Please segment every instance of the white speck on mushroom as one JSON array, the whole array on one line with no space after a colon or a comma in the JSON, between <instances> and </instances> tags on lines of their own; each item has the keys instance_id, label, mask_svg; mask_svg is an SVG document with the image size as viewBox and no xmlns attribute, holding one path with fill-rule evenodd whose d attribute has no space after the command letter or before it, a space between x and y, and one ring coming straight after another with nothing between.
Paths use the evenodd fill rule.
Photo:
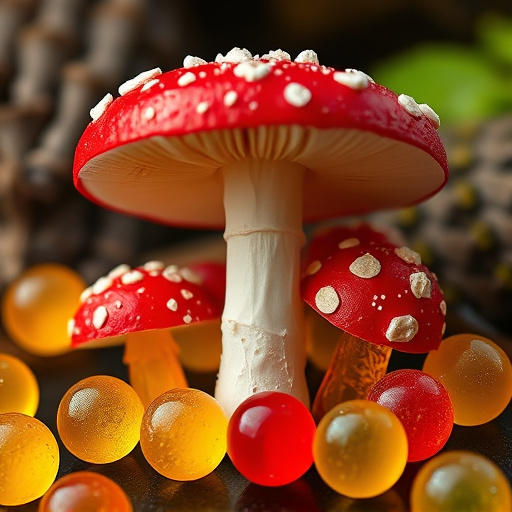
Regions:
<instances>
[{"instance_id":1,"label":"white speck on mushroom","mask_svg":"<svg viewBox=\"0 0 512 512\"><path fill-rule=\"evenodd\" d=\"M101 117L113 100L112 94L108 93L90 110L90 115L93 121L97 120Z\"/></svg>"},{"instance_id":2,"label":"white speck on mushroom","mask_svg":"<svg viewBox=\"0 0 512 512\"><path fill-rule=\"evenodd\" d=\"M377 294L376 296L375 294L373 297L373 300L377 300L378 298Z\"/></svg>"},{"instance_id":3,"label":"white speck on mushroom","mask_svg":"<svg viewBox=\"0 0 512 512\"><path fill-rule=\"evenodd\" d=\"M162 73L161 68L155 68L150 70L142 72L135 77L125 82L119 86L118 91L121 96L122 96L151 80Z\"/></svg>"},{"instance_id":4,"label":"white speck on mushroom","mask_svg":"<svg viewBox=\"0 0 512 512\"><path fill-rule=\"evenodd\" d=\"M347 68L346 67L345 72L349 73L353 73L362 74L367 78L369 82L374 83L375 83L375 81L372 77L365 73L357 69L351 68Z\"/></svg>"},{"instance_id":5,"label":"white speck on mushroom","mask_svg":"<svg viewBox=\"0 0 512 512\"><path fill-rule=\"evenodd\" d=\"M413 294L416 298L431 298L431 290L432 284L430 280L427 275L423 272L417 272L412 274L411 274L409 278L410 282L411 290Z\"/></svg>"},{"instance_id":6,"label":"white speck on mushroom","mask_svg":"<svg viewBox=\"0 0 512 512\"><path fill-rule=\"evenodd\" d=\"M124 264L120 264L122 265L119 265L113 269L108 273L108 277L112 279L115 279L130 271L131 269L130 265Z\"/></svg>"},{"instance_id":7,"label":"white speck on mushroom","mask_svg":"<svg viewBox=\"0 0 512 512\"><path fill-rule=\"evenodd\" d=\"M306 270L306 274L308 275L312 275L318 272L322 267L322 263L318 260L313 260L308 266Z\"/></svg>"},{"instance_id":8,"label":"white speck on mushroom","mask_svg":"<svg viewBox=\"0 0 512 512\"><path fill-rule=\"evenodd\" d=\"M138 289L137 292L137 293L142 294L145 292L145 287L142 287Z\"/></svg>"},{"instance_id":9,"label":"white speck on mushroom","mask_svg":"<svg viewBox=\"0 0 512 512\"><path fill-rule=\"evenodd\" d=\"M197 78L195 74L189 71L180 76L176 83L181 87L184 87L196 81Z\"/></svg>"},{"instance_id":10,"label":"white speck on mushroom","mask_svg":"<svg viewBox=\"0 0 512 512\"><path fill-rule=\"evenodd\" d=\"M95 328L99 329L104 326L107 320L108 316L108 312L105 306L98 306L93 313L92 323Z\"/></svg>"},{"instance_id":11,"label":"white speck on mushroom","mask_svg":"<svg viewBox=\"0 0 512 512\"><path fill-rule=\"evenodd\" d=\"M67 325L67 331L68 337L72 338L70 337L73 335L75 327L75 320L72 318L68 320Z\"/></svg>"},{"instance_id":12,"label":"white speck on mushroom","mask_svg":"<svg viewBox=\"0 0 512 512\"><path fill-rule=\"evenodd\" d=\"M386 295L383 294L380 296L381 300L385 300L386 299Z\"/></svg>"},{"instance_id":13,"label":"white speck on mushroom","mask_svg":"<svg viewBox=\"0 0 512 512\"><path fill-rule=\"evenodd\" d=\"M361 90L367 88L369 84L369 80L365 74L361 72L343 71L344 72L338 71L333 74L333 79L337 82L350 88L354 90Z\"/></svg>"},{"instance_id":14,"label":"white speck on mushroom","mask_svg":"<svg viewBox=\"0 0 512 512\"><path fill-rule=\"evenodd\" d=\"M315 296L315 303L319 311L325 314L329 314L334 312L340 304L340 300L338 295L335 289L331 286L326 286L319 289Z\"/></svg>"},{"instance_id":15,"label":"white speck on mushroom","mask_svg":"<svg viewBox=\"0 0 512 512\"><path fill-rule=\"evenodd\" d=\"M178 305L177 301L173 298L172 298L170 299L169 299L166 305L168 309L169 309L174 312L177 311L178 307Z\"/></svg>"},{"instance_id":16,"label":"white speck on mushroom","mask_svg":"<svg viewBox=\"0 0 512 512\"><path fill-rule=\"evenodd\" d=\"M155 114L155 110L153 107L149 107L144 111L144 115L145 119L150 120L154 118Z\"/></svg>"},{"instance_id":17,"label":"white speck on mushroom","mask_svg":"<svg viewBox=\"0 0 512 512\"><path fill-rule=\"evenodd\" d=\"M197 284L201 284L203 283L203 279L200 275L189 268L188 267L184 267L179 271L182 277L188 281Z\"/></svg>"},{"instance_id":18,"label":"white speck on mushroom","mask_svg":"<svg viewBox=\"0 0 512 512\"><path fill-rule=\"evenodd\" d=\"M440 303L440 309L443 315L446 316L447 308L446 302L443 299Z\"/></svg>"},{"instance_id":19,"label":"white speck on mushroom","mask_svg":"<svg viewBox=\"0 0 512 512\"><path fill-rule=\"evenodd\" d=\"M224 100L223 100L225 107L229 107L233 106L236 102L238 98L238 94L234 91L228 91L224 96Z\"/></svg>"},{"instance_id":20,"label":"white speck on mushroom","mask_svg":"<svg viewBox=\"0 0 512 512\"><path fill-rule=\"evenodd\" d=\"M267 54L262 55L260 59L267 60L273 60L280 61L282 60L291 61L291 57L290 54L280 49L276 50L272 50Z\"/></svg>"},{"instance_id":21,"label":"white speck on mushroom","mask_svg":"<svg viewBox=\"0 0 512 512\"><path fill-rule=\"evenodd\" d=\"M166 267L162 273L163 277L172 282L177 283L181 282L183 280L182 276L178 274L178 270L176 266L172 265L168 267Z\"/></svg>"},{"instance_id":22,"label":"white speck on mushroom","mask_svg":"<svg viewBox=\"0 0 512 512\"><path fill-rule=\"evenodd\" d=\"M401 93L398 97L398 102L411 116L416 117L420 117L423 113L419 106L414 99L410 96Z\"/></svg>"},{"instance_id":23,"label":"white speck on mushroom","mask_svg":"<svg viewBox=\"0 0 512 512\"><path fill-rule=\"evenodd\" d=\"M367 279L372 278L378 275L381 269L381 263L372 255L366 252L366 254L355 259L349 267L350 272L358 277Z\"/></svg>"},{"instance_id":24,"label":"white speck on mushroom","mask_svg":"<svg viewBox=\"0 0 512 512\"><path fill-rule=\"evenodd\" d=\"M382 305L379 305L377 308L377 310L382 311L383 308Z\"/></svg>"},{"instance_id":25,"label":"white speck on mushroom","mask_svg":"<svg viewBox=\"0 0 512 512\"><path fill-rule=\"evenodd\" d=\"M199 73L199 77L201 78L205 78L207 75L208 74L204 71L200 71Z\"/></svg>"},{"instance_id":26,"label":"white speck on mushroom","mask_svg":"<svg viewBox=\"0 0 512 512\"><path fill-rule=\"evenodd\" d=\"M135 269L122 275L121 277L121 281L123 285L132 284L142 280L144 278L144 274L141 272Z\"/></svg>"},{"instance_id":27,"label":"white speck on mushroom","mask_svg":"<svg viewBox=\"0 0 512 512\"><path fill-rule=\"evenodd\" d=\"M80 303L84 303L86 300L90 298L93 293L92 287L90 286L83 290L81 294L79 299Z\"/></svg>"},{"instance_id":28,"label":"white speck on mushroom","mask_svg":"<svg viewBox=\"0 0 512 512\"><path fill-rule=\"evenodd\" d=\"M165 264L162 262L158 260L153 260L146 262L143 266L144 269L149 272L157 270L161 270L165 268Z\"/></svg>"},{"instance_id":29,"label":"white speck on mushroom","mask_svg":"<svg viewBox=\"0 0 512 512\"><path fill-rule=\"evenodd\" d=\"M300 63L306 63L319 64L319 62L317 54L312 50L305 50L301 52L300 52L298 56L295 58L295 62Z\"/></svg>"},{"instance_id":30,"label":"white speck on mushroom","mask_svg":"<svg viewBox=\"0 0 512 512\"><path fill-rule=\"evenodd\" d=\"M412 315L403 315L405 316L394 317L391 321L386 332L386 338L392 342L407 342L414 338L418 331L419 326L417 321Z\"/></svg>"},{"instance_id":31,"label":"white speck on mushroom","mask_svg":"<svg viewBox=\"0 0 512 512\"><path fill-rule=\"evenodd\" d=\"M253 59L252 54L245 48L241 49L241 48L236 47L231 50L224 56L219 53L216 57L215 62L221 63L223 62L234 63L238 63L246 61Z\"/></svg>"},{"instance_id":32,"label":"white speck on mushroom","mask_svg":"<svg viewBox=\"0 0 512 512\"><path fill-rule=\"evenodd\" d=\"M372 307L375 307L376 306L376 302L374 301L371 303Z\"/></svg>"},{"instance_id":33,"label":"white speck on mushroom","mask_svg":"<svg viewBox=\"0 0 512 512\"><path fill-rule=\"evenodd\" d=\"M308 104L312 96L311 91L304 86L300 84L295 82L291 82L285 86L284 93L284 97L287 102L291 105L297 107L302 107Z\"/></svg>"},{"instance_id":34,"label":"white speck on mushroom","mask_svg":"<svg viewBox=\"0 0 512 512\"><path fill-rule=\"evenodd\" d=\"M421 265L421 258L420 254L407 247L402 247L394 249L395 254L403 260L408 263L412 263L417 265Z\"/></svg>"},{"instance_id":35,"label":"white speck on mushroom","mask_svg":"<svg viewBox=\"0 0 512 512\"><path fill-rule=\"evenodd\" d=\"M254 101L251 101L248 106L250 110L255 111L258 107L258 102Z\"/></svg>"},{"instance_id":36,"label":"white speck on mushroom","mask_svg":"<svg viewBox=\"0 0 512 512\"><path fill-rule=\"evenodd\" d=\"M440 119L437 113L427 104L418 104L419 108L423 114L427 117L436 130L440 127Z\"/></svg>"},{"instance_id":37,"label":"white speck on mushroom","mask_svg":"<svg viewBox=\"0 0 512 512\"><path fill-rule=\"evenodd\" d=\"M193 293L191 292L187 289L184 288L180 290L180 292L184 299L188 300L194 297Z\"/></svg>"},{"instance_id":38,"label":"white speck on mushroom","mask_svg":"<svg viewBox=\"0 0 512 512\"><path fill-rule=\"evenodd\" d=\"M204 101L198 104L196 108L197 113L201 114L205 113L209 109L210 105L208 102Z\"/></svg>"},{"instance_id":39,"label":"white speck on mushroom","mask_svg":"<svg viewBox=\"0 0 512 512\"><path fill-rule=\"evenodd\" d=\"M187 55L184 59L183 63L183 67L185 68L189 68L205 64L207 63L204 59L195 56Z\"/></svg>"},{"instance_id":40,"label":"white speck on mushroom","mask_svg":"<svg viewBox=\"0 0 512 512\"><path fill-rule=\"evenodd\" d=\"M274 72L275 75L278 76L282 75L285 72L281 69L276 69Z\"/></svg>"},{"instance_id":41,"label":"white speck on mushroom","mask_svg":"<svg viewBox=\"0 0 512 512\"><path fill-rule=\"evenodd\" d=\"M269 74L272 68L267 64L262 62L256 61L247 60L242 62L241 62L234 68L233 72L235 76L245 79L248 82L252 82L257 81L263 78Z\"/></svg>"},{"instance_id":42,"label":"white speck on mushroom","mask_svg":"<svg viewBox=\"0 0 512 512\"><path fill-rule=\"evenodd\" d=\"M116 309L120 309L122 308L122 304L120 300L116 300L114 304L115 304Z\"/></svg>"},{"instance_id":43,"label":"white speck on mushroom","mask_svg":"<svg viewBox=\"0 0 512 512\"><path fill-rule=\"evenodd\" d=\"M360 240L356 238L349 238L342 241L337 246L341 249L345 249L354 247L359 245L360 244Z\"/></svg>"},{"instance_id":44,"label":"white speck on mushroom","mask_svg":"<svg viewBox=\"0 0 512 512\"><path fill-rule=\"evenodd\" d=\"M153 79L143 85L141 89L141 92L148 90L154 86L155 85L159 83L159 80L157 79Z\"/></svg>"},{"instance_id":45,"label":"white speck on mushroom","mask_svg":"<svg viewBox=\"0 0 512 512\"><path fill-rule=\"evenodd\" d=\"M92 290L93 294L97 295L100 294L105 291L111 286L112 286L112 279L108 276L103 276L98 279L92 286Z\"/></svg>"},{"instance_id":46,"label":"white speck on mushroom","mask_svg":"<svg viewBox=\"0 0 512 512\"><path fill-rule=\"evenodd\" d=\"M191 323L192 319L191 315L189 314L188 314L183 317L183 321L187 324Z\"/></svg>"}]
</instances>

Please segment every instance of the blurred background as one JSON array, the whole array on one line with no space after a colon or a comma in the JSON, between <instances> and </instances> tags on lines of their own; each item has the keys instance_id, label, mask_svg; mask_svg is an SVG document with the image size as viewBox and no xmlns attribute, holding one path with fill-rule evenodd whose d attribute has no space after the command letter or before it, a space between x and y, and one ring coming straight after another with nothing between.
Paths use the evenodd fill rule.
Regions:
<instances>
[{"instance_id":1,"label":"blurred background","mask_svg":"<svg viewBox=\"0 0 512 512\"><path fill-rule=\"evenodd\" d=\"M120 84L141 72L158 66L164 71L181 66L185 55L195 55L209 61L238 45L260 55L280 47L294 57L306 48L316 50L321 64L338 68L358 68L396 92L411 95L420 103L428 103L441 117L441 134L446 146L451 172L449 184L440 194L423 204L403 211L379 213L370 219L378 224L398 230L438 276L452 311L452 331L474 329L497 340L510 355L512 293L512 3L508 0L359 0L265 0L249 2L186 0L0 0L0 291L33 264L48 262L68 264L90 284L120 263L139 264L154 256L199 260L222 254L222 233L209 233L156 225L106 211L86 201L73 189L72 168L75 145L90 119L89 111L108 91L116 95ZM43 405L38 416L53 429L58 397L79 378L99 372L126 377L119 350L113 348L100 355L84 353L44 359L25 354L41 381ZM140 510L155 510L142 495L182 495L185 501L202 494L197 486L179 487L150 477L139 469L143 459L137 454L105 472L126 484L140 499ZM486 448L511 477L511 407L499 423L472 431L472 444ZM219 497L219 488L244 487L225 465L203 484ZM260 492L248 486L244 492L253 502L278 499L271 491ZM22 354L5 333L0 338L0 351ZM61 474L84 466L68 454L65 458ZM468 433L459 429L454 445L467 441ZM498 435L499 445L489 444Z\"/></svg>"}]
</instances>

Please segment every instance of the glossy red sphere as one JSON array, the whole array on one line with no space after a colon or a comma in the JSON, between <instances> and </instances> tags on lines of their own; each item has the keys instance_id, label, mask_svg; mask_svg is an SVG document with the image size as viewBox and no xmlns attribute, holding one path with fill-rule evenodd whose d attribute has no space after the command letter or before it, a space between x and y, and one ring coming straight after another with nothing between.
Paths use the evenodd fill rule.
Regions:
<instances>
[{"instance_id":1,"label":"glossy red sphere","mask_svg":"<svg viewBox=\"0 0 512 512\"><path fill-rule=\"evenodd\" d=\"M283 392L260 392L248 398L235 410L228 424L227 449L230 459L241 474L253 483L266 486L278 486L290 483L301 477L311 466L313 462L312 444L316 427L311 414L304 404L294 397Z\"/></svg>"},{"instance_id":2,"label":"glossy red sphere","mask_svg":"<svg viewBox=\"0 0 512 512\"><path fill-rule=\"evenodd\" d=\"M453 426L453 407L447 391L439 381L421 371L410 369L403 369L389 373L372 386L368 394L368 399L378 403L390 409L401 420L407 435L409 446L408 462L424 460L436 454L446 443L451 433Z\"/></svg>"}]
</instances>

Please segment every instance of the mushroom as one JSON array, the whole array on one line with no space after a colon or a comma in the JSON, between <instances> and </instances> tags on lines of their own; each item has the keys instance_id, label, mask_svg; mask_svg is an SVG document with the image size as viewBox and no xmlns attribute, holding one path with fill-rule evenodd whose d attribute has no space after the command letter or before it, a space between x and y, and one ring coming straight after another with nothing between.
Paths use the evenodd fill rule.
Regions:
<instances>
[{"instance_id":1,"label":"mushroom","mask_svg":"<svg viewBox=\"0 0 512 512\"><path fill-rule=\"evenodd\" d=\"M82 293L81 303L68 325L72 348L105 346L125 342L124 362L129 366L130 381L146 408L159 394L176 387L187 387L187 381L178 357L178 348L172 334L188 329L189 338L197 336L199 325L211 323L217 324L221 311L218 302L199 283L197 277L192 282L189 270L185 267L179 268L173 265L165 266L161 261L151 261L133 269L124 264L115 268L106 276L100 278Z\"/></svg>"},{"instance_id":2,"label":"mushroom","mask_svg":"<svg viewBox=\"0 0 512 512\"><path fill-rule=\"evenodd\" d=\"M334 351L333 357L314 400L312 412L317 422L333 407L346 400L365 398L369 388L386 373L392 349L409 353L425 353L438 348L445 329L446 304L436 278L422 262L419 254L404 246L396 245L384 240L382 232L374 232L373 239L367 226L335 228L339 243L334 251L326 252L316 248L314 252L321 257L310 262L301 283L303 300L329 322L343 331ZM325 240L332 242L333 236L326 236Z\"/></svg>"},{"instance_id":3,"label":"mushroom","mask_svg":"<svg viewBox=\"0 0 512 512\"><path fill-rule=\"evenodd\" d=\"M302 52L293 63L283 51L272 52L259 59L247 51L236 48L212 62L187 56L185 67L164 73L154 69L120 87L121 96L101 102L77 145L73 171L76 189L93 201L111 209L174 226L223 229L227 247L226 299L222 320L222 354L215 395L228 417L243 400L258 391L275 390L288 393L308 404L309 399L305 375L304 311L300 295L300 253L304 240L302 222L413 204L430 197L446 183L448 170L445 152L436 130L437 122L431 110L417 105L411 97L398 96L357 70L338 70L320 65L313 51Z\"/></svg>"}]
</instances>

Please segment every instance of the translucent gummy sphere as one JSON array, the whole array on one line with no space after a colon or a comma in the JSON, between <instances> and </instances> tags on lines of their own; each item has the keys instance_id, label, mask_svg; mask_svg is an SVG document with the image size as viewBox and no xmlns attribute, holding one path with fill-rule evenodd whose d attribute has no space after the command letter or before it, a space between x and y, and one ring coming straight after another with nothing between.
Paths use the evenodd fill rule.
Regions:
<instances>
[{"instance_id":1,"label":"translucent gummy sphere","mask_svg":"<svg viewBox=\"0 0 512 512\"><path fill-rule=\"evenodd\" d=\"M411 512L507 512L512 510L512 502L510 485L505 475L498 466L482 455L475 453L463 451L449 451L437 455L424 464L417 474L413 482L410 499L411 505Z\"/></svg>"},{"instance_id":2,"label":"translucent gummy sphere","mask_svg":"<svg viewBox=\"0 0 512 512\"><path fill-rule=\"evenodd\" d=\"M0 415L0 505L9 506L15 506L28 503L40 497L49 489L56 477L60 460L58 444L52 432L40 421L30 416L18 413L5 413Z\"/></svg>"},{"instance_id":3,"label":"translucent gummy sphere","mask_svg":"<svg viewBox=\"0 0 512 512\"><path fill-rule=\"evenodd\" d=\"M222 460L226 452L226 443L227 419L221 407L213 397L201 390L189 388L176 388L162 394L153 401L145 413L141 428L140 444L144 457L155 470L167 478L180 481L196 480L211 473Z\"/></svg>"},{"instance_id":4,"label":"translucent gummy sphere","mask_svg":"<svg viewBox=\"0 0 512 512\"><path fill-rule=\"evenodd\" d=\"M6 354L0 353L0 413L11 412L17 412L31 416L34 416L37 410L39 402L39 386L36 378L33 372L23 361L16 357Z\"/></svg>"},{"instance_id":5,"label":"translucent gummy sphere","mask_svg":"<svg viewBox=\"0 0 512 512\"><path fill-rule=\"evenodd\" d=\"M57 426L60 437L67 449L78 458L88 462L99 464L113 462L120 459L132 451L138 442L140 435L140 427L144 411L141 401L133 388L123 381L114 377L101 375L87 378L80 381L69 389L60 402L57 414Z\"/></svg>"}]
</instances>

